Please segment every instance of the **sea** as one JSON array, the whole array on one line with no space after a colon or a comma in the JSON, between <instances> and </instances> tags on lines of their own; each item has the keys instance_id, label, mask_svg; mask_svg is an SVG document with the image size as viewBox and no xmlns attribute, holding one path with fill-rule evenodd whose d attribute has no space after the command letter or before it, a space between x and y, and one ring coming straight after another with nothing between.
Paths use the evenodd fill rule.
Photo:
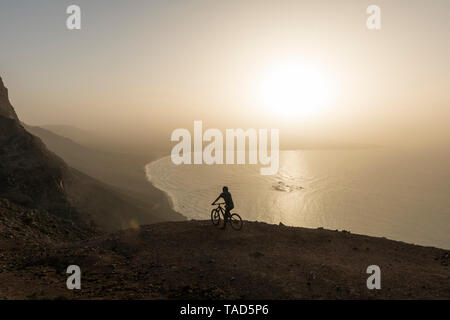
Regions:
<instances>
[{"instance_id":1,"label":"sea","mask_svg":"<svg viewBox=\"0 0 450 320\"><path fill-rule=\"evenodd\" d=\"M450 150L415 150L392 148L366 148L362 149L297 150L280 151L280 166L277 174L270 176L261 175L259 165L174 165L169 155L146 165L146 173L149 181L168 195L175 210L190 219L210 219L211 204L221 192L223 186L227 186L233 197L236 212L245 220L310 228L323 228L333 230L345 230L354 233L387 238L422 245L450 249Z\"/></svg>"}]
</instances>

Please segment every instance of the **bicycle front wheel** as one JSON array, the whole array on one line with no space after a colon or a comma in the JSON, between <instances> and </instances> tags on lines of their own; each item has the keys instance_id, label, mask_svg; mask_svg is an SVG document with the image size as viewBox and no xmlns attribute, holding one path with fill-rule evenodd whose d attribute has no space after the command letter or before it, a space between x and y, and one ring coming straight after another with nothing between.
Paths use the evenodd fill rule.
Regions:
<instances>
[{"instance_id":1,"label":"bicycle front wheel","mask_svg":"<svg viewBox=\"0 0 450 320\"><path fill-rule=\"evenodd\" d=\"M220 224L221 216L220 218L220 213L218 209L213 209L211 212L211 220L213 224L213 225L218 226Z\"/></svg>"},{"instance_id":2,"label":"bicycle front wheel","mask_svg":"<svg viewBox=\"0 0 450 320\"><path fill-rule=\"evenodd\" d=\"M243 225L243 222L241 218L238 214L232 214L230 218L231 225L233 229L238 231L242 229Z\"/></svg>"}]
</instances>

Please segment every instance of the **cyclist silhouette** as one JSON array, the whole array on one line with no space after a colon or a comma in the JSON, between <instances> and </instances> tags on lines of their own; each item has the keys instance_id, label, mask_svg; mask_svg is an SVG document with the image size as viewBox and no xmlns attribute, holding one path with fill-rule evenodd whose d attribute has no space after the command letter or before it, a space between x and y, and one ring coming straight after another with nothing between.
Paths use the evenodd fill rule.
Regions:
<instances>
[{"instance_id":1,"label":"cyclist silhouette","mask_svg":"<svg viewBox=\"0 0 450 320\"><path fill-rule=\"evenodd\" d=\"M234 205L231 194L228 190L228 187L224 186L223 189L223 191L212 204L213 206L221 197L225 202L225 210L224 223L222 228L220 229L225 229L228 220L231 215L230 212L234 207Z\"/></svg>"}]
</instances>

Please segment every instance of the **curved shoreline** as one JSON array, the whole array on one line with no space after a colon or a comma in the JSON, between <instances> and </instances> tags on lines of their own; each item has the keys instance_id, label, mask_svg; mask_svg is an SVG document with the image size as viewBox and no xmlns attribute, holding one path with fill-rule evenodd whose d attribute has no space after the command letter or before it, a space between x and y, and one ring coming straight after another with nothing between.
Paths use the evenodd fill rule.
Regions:
<instances>
[{"instance_id":1,"label":"curved shoreline","mask_svg":"<svg viewBox=\"0 0 450 320\"><path fill-rule=\"evenodd\" d=\"M184 187L190 189L190 185L193 181L191 176L187 175L180 175L183 173L175 171L176 168L172 166L172 170L167 171L166 167L171 165L170 156L164 156L147 163L145 169L146 178L152 186L166 195L167 203L170 209L178 214L186 220L203 220L207 216L197 216L192 208L196 209L195 204L197 201L192 202L192 196L186 196L183 192ZM281 217L278 221L271 219L265 219L261 216L251 217L251 221L264 221L270 224L282 222L288 225L300 227L308 226L312 228L324 228L332 230L348 230L353 233L358 234L363 234L374 237L384 237L398 241L403 241L406 243L413 243L425 246L430 246L440 248L449 248L448 244L441 240L437 239L430 239L426 237L421 238L417 235L414 237L390 230L377 229L367 230L363 228L353 227L348 222L346 225L335 223L328 224L322 220L315 224L300 224L290 223ZM177 183L179 177L183 177L183 184ZM268 204L267 208L275 209ZM273 183L269 186L273 189Z\"/></svg>"},{"instance_id":2,"label":"curved shoreline","mask_svg":"<svg viewBox=\"0 0 450 320\"><path fill-rule=\"evenodd\" d=\"M165 196L171 209L182 216L188 220L192 219L188 217L182 213L177 209L177 202L174 195L173 196L170 192L163 189L156 185L152 180L151 175L148 170L148 166L152 164L162 160L170 156L165 156L158 159L151 161L145 165L145 172L147 181L154 187L162 192Z\"/></svg>"}]
</instances>

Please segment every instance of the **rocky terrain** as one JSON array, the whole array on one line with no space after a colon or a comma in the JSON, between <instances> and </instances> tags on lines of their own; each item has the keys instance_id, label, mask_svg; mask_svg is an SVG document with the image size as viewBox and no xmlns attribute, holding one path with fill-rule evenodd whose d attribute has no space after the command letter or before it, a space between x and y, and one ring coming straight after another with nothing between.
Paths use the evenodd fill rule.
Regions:
<instances>
[{"instance_id":1,"label":"rocky terrain","mask_svg":"<svg viewBox=\"0 0 450 320\"><path fill-rule=\"evenodd\" d=\"M53 244L19 251L14 255L1 255L0 262L4 269L0 276L0 298L19 299L360 299L450 299L450 285L449 252L441 249L422 247L389 240L329 230L296 228L247 221L241 231L219 230L208 221L188 221L155 224L86 239ZM81 267L82 290L69 291L66 287L66 268L73 263ZM366 268L374 263L381 268L381 290L368 290L366 286ZM3 245L16 243L13 239L4 239Z\"/></svg>"}]
</instances>

